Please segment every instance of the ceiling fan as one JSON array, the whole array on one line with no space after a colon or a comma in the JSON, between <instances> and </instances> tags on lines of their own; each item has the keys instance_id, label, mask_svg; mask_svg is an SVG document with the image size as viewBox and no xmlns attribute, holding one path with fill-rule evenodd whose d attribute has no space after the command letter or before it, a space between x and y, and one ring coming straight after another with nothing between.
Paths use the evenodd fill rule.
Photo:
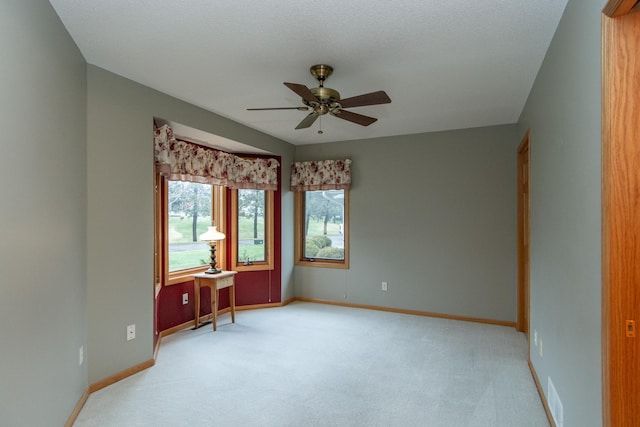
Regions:
<instances>
[{"instance_id":1,"label":"ceiling fan","mask_svg":"<svg viewBox=\"0 0 640 427\"><path fill-rule=\"evenodd\" d=\"M250 111L295 109L301 111L312 111L294 129L302 129L310 127L320 116L328 114L364 126L374 123L378 119L345 110L343 108L348 108L389 103L392 101L384 91L377 91L344 99L340 98L339 92L332 88L324 87L324 82L333 72L333 68L328 65L318 64L310 67L310 73L319 81L319 87L309 89L305 85L285 82L284 85L300 96L305 106L295 107L249 108ZM318 133L322 133L321 129Z\"/></svg>"}]
</instances>

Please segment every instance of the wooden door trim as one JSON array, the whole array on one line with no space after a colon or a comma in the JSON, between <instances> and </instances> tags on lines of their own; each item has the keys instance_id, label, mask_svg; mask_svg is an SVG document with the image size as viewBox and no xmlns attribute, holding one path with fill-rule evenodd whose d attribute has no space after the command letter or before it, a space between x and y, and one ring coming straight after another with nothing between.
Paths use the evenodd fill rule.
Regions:
<instances>
[{"instance_id":1,"label":"wooden door trim","mask_svg":"<svg viewBox=\"0 0 640 427\"><path fill-rule=\"evenodd\" d=\"M518 149L518 155L517 170L518 174L517 183L517 194L518 198L517 213L518 230L517 235L518 264L517 281L517 315L516 330L529 334L529 323L526 319L530 316L524 314L529 310L526 303L529 299L526 294L530 291L525 286L525 262L529 256L529 251L525 251L524 232L524 210L526 207L523 202L524 184L523 174L524 154L526 152L530 163L530 153L529 149L530 137L530 128L525 134ZM530 184L530 178L526 181ZM530 164L528 170L530 172Z\"/></svg>"},{"instance_id":2,"label":"wooden door trim","mask_svg":"<svg viewBox=\"0 0 640 427\"><path fill-rule=\"evenodd\" d=\"M613 17L622 16L630 12L633 8L638 2L638 0L609 0L603 9L604 14L609 17Z\"/></svg>"},{"instance_id":3,"label":"wooden door trim","mask_svg":"<svg viewBox=\"0 0 640 427\"><path fill-rule=\"evenodd\" d=\"M630 231L640 229L640 217L637 204L640 181L637 171L640 166L640 127L637 123L637 118L640 114L640 84L636 77L640 70L640 60L636 58L636 53L640 48L640 13L630 13L638 1L610 0L603 10L602 32L602 382L603 427L640 425L640 414L637 410L640 405L640 379L634 369L640 361L640 347L638 338L626 338L626 320L636 320L640 309L640 296L636 285L640 280L640 271L635 267L640 260L640 243L636 242Z\"/></svg>"}]
</instances>

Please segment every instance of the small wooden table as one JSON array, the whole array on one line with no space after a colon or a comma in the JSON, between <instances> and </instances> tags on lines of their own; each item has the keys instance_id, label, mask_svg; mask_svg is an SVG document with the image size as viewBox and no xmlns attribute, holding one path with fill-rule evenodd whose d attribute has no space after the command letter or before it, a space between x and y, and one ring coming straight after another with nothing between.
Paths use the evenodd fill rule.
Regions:
<instances>
[{"instance_id":1,"label":"small wooden table","mask_svg":"<svg viewBox=\"0 0 640 427\"><path fill-rule=\"evenodd\" d=\"M234 275L238 273L235 271L222 271L221 273L213 274L202 273L194 275L195 313L195 328L199 328L200 296L200 290L201 286L208 286L211 291L211 304L213 331L217 331L217 319L219 290L225 288L229 288L229 295L232 323L235 323L235 290Z\"/></svg>"}]
</instances>

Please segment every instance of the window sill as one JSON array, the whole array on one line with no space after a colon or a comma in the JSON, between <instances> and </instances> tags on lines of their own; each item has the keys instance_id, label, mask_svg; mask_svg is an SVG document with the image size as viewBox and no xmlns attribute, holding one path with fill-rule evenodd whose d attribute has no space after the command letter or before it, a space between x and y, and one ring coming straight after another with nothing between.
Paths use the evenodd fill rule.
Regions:
<instances>
[{"instance_id":1,"label":"window sill","mask_svg":"<svg viewBox=\"0 0 640 427\"><path fill-rule=\"evenodd\" d=\"M234 271L242 272L243 271L268 271L274 269L273 265L263 262L256 263L244 264L245 263L238 264L234 267Z\"/></svg>"},{"instance_id":2,"label":"window sill","mask_svg":"<svg viewBox=\"0 0 640 427\"><path fill-rule=\"evenodd\" d=\"M314 267L324 268L343 269L349 269L349 264L345 261L331 261L315 259L312 261L309 259L302 259L295 262L295 266Z\"/></svg>"},{"instance_id":3,"label":"window sill","mask_svg":"<svg viewBox=\"0 0 640 427\"><path fill-rule=\"evenodd\" d=\"M169 286L190 281L194 280L193 279L193 275L204 272L208 269L208 265L202 267L185 270L171 274L164 286Z\"/></svg>"}]
</instances>

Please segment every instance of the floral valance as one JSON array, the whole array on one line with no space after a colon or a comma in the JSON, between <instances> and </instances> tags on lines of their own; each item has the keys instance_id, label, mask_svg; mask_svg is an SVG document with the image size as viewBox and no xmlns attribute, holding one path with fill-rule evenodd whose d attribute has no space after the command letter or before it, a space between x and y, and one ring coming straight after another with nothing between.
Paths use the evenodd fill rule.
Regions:
<instances>
[{"instance_id":1,"label":"floral valance","mask_svg":"<svg viewBox=\"0 0 640 427\"><path fill-rule=\"evenodd\" d=\"M344 160L333 160L302 162L296 162L292 164L291 181L291 191L308 191L321 190L346 189L350 188L351 180L350 166L352 162L349 158Z\"/></svg>"},{"instance_id":2,"label":"floral valance","mask_svg":"<svg viewBox=\"0 0 640 427\"><path fill-rule=\"evenodd\" d=\"M154 129L154 156L157 169L161 175L166 176L170 179L212 184L225 186L231 188L246 188L268 190L278 190L277 169L279 162L272 158L243 158L232 154L184 141L175 139L172 129L166 124L161 127Z\"/></svg>"}]
</instances>

